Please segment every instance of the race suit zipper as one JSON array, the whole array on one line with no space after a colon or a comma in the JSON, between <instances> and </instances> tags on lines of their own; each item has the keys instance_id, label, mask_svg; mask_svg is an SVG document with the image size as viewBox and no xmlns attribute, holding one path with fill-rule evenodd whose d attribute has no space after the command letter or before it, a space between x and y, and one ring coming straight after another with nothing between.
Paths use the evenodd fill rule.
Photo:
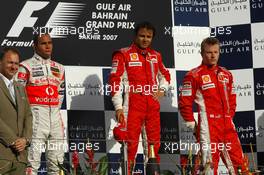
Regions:
<instances>
[{"instance_id":1,"label":"race suit zipper","mask_svg":"<svg viewBox=\"0 0 264 175\"><path fill-rule=\"evenodd\" d=\"M217 72L216 76L217 86L217 90L220 97L223 108L224 110L224 103L222 97L221 99L221 95L219 87L218 74ZM223 110L223 112L224 112L224 111Z\"/></svg>"},{"instance_id":2,"label":"race suit zipper","mask_svg":"<svg viewBox=\"0 0 264 175\"><path fill-rule=\"evenodd\" d=\"M228 95L227 92L227 88L225 80L224 82L224 92L226 100L227 105L227 109L228 115L230 112L230 108Z\"/></svg>"},{"instance_id":3,"label":"race suit zipper","mask_svg":"<svg viewBox=\"0 0 264 175\"><path fill-rule=\"evenodd\" d=\"M51 127L51 108L50 99L50 95L48 92L48 99L49 107L49 111L50 125ZM49 71L47 70L49 70L46 63L45 62L46 71L47 75L46 76L48 84L48 88L50 88L49 75Z\"/></svg>"}]
</instances>

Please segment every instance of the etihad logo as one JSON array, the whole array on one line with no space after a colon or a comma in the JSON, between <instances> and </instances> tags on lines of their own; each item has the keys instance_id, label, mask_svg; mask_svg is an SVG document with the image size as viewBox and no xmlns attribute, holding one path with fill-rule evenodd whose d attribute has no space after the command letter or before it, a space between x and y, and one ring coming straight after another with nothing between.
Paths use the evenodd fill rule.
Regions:
<instances>
[{"instance_id":1,"label":"etihad logo","mask_svg":"<svg viewBox=\"0 0 264 175\"><path fill-rule=\"evenodd\" d=\"M62 32L59 33L56 29L59 27L64 27L62 28L73 26L81 12L83 11L85 4L81 3L77 3L59 2L56 7L53 11L46 24L42 27L33 27L39 19L39 17L33 17L32 14L37 11L44 9L51 2L47 1L27 1L9 31L6 37L18 38L22 32L26 28L32 28L34 34L49 33L52 38L64 38L68 37ZM1 44L1 46L10 46L25 47L29 47L33 44L32 40L28 41L21 41L6 39L4 39Z\"/></svg>"}]
</instances>

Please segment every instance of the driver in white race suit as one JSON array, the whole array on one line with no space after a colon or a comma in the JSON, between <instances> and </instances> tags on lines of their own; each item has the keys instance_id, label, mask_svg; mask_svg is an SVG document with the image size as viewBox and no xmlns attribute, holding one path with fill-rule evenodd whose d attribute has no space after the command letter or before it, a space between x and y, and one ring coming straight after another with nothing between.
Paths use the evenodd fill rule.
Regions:
<instances>
[{"instance_id":1,"label":"driver in white race suit","mask_svg":"<svg viewBox=\"0 0 264 175\"><path fill-rule=\"evenodd\" d=\"M64 128L60 113L60 110L64 95L64 69L63 65L51 60L51 57L53 46L52 40L49 34L43 34L41 35L35 35L33 39L35 53L32 58L26 60L21 62L17 76L17 80L25 86L27 92L33 115L33 132L31 144L28 157L32 170L30 170L31 174L36 175L40 166L41 156L43 148L46 148L47 172L52 175L58 175L59 169L56 164L63 164L64 154L63 144L64 134Z\"/></svg>"}]
</instances>

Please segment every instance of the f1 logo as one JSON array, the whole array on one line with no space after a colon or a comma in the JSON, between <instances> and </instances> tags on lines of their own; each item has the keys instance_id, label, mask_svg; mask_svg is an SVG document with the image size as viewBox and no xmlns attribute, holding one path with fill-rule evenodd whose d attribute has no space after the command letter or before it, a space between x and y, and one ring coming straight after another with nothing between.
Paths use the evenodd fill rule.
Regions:
<instances>
[{"instance_id":1,"label":"f1 logo","mask_svg":"<svg viewBox=\"0 0 264 175\"><path fill-rule=\"evenodd\" d=\"M34 11L38 11L42 9L48 5L50 3L46 1L27 1L20 13L10 30L7 35L7 37L19 37L22 31L25 27L33 27L36 22L38 18L36 17L31 17L31 16Z\"/></svg>"},{"instance_id":2,"label":"f1 logo","mask_svg":"<svg viewBox=\"0 0 264 175\"><path fill-rule=\"evenodd\" d=\"M66 27L73 26L77 19L76 17L80 15L84 8L86 4L82 3L80 3L58 2L57 6L56 7L53 11L50 17L45 26L36 27L34 28L35 23L38 19L38 17L34 17L30 16L32 15L34 11L38 11L42 9L47 6L50 2L46 1L27 1L17 18L7 35L7 37L19 37L24 28L28 27L34 29L34 33L41 33L42 28L44 28L46 34L46 28L48 28L52 30L50 31L48 30L52 37L60 37L62 34L64 38L64 34L60 33L53 32L53 29L60 26ZM37 30L40 29L40 31Z\"/></svg>"}]
</instances>

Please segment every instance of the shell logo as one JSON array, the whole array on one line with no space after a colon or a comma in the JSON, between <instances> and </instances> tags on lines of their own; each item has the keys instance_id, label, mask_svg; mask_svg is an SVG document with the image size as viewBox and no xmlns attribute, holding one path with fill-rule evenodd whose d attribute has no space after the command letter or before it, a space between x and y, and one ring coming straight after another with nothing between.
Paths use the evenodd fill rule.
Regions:
<instances>
[{"instance_id":1,"label":"shell logo","mask_svg":"<svg viewBox=\"0 0 264 175\"><path fill-rule=\"evenodd\" d=\"M138 55L137 53L131 53L130 56L131 61L138 61L139 60Z\"/></svg>"},{"instance_id":2,"label":"shell logo","mask_svg":"<svg viewBox=\"0 0 264 175\"><path fill-rule=\"evenodd\" d=\"M210 76L208 75L203 75L202 78L204 85L206 83L210 83L211 81Z\"/></svg>"}]
</instances>

